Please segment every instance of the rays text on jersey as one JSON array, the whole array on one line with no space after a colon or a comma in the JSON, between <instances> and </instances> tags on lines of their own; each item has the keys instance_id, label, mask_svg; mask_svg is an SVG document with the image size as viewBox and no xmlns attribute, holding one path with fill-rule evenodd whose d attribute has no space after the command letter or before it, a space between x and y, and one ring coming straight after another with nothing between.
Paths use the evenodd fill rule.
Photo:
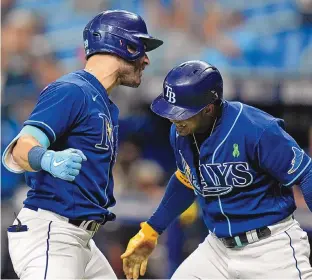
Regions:
<instances>
[{"instance_id":1,"label":"rays text on jersey","mask_svg":"<svg viewBox=\"0 0 312 280\"><path fill-rule=\"evenodd\" d=\"M224 162L226 163L201 164L200 169L201 181L200 186L202 196L211 196L222 195L226 194L230 192L235 188L241 188L249 186L253 181L253 177L249 170L249 164L246 162Z\"/></svg>"}]
</instances>

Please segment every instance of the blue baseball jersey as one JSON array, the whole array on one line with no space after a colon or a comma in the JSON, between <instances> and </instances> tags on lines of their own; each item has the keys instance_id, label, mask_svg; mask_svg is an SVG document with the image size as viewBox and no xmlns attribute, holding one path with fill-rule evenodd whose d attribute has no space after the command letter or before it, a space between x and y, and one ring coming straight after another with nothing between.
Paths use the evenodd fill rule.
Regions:
<instances>
[{"instance_id":1,"label":"blue baseball jersey","mask_svg":"<svg viewBox=\"0 0 312 280\"><path fill-rule=\"evenodd\" d=\"M94 76L84 70L80 70L66 75L52 83L43 90L35 107L29 118L24 124L35 126L42 130L49 138L51 145L49 149L59 151L69 148L79 149L86 155L87 161L83 162L80 173L73 182L65 181L55 177L46 171L33 172L26 172L26 181L30 189L24 204L52 211L66 217L74 219L81 219L102 221L104 217L108 212L107 208L115 204L113 193L113 182L112 169L117 155L118 117L119 111L117 107L108 97L106 90Z\"/></svg>"},{"instance_id":2,"label":"blue baseball jersey","mask_svg":"<svg viewBox=\"0 0 312 280\"><path fill-rule=\"evenodd\" d=\"M284 121L276 118L256 108L237 102L230 102L224 101L222 107L222 114L216 124L215 128L210 136L206 138L200 147L199 163L194 165L194 149L191 148L194 138L189 136L182 137L177 134L174 124L171 128L170 139L175 155L179 172L186 181L185 185L191 184L201 207L204 220L209 230L219 237L235 236L240 233L273 224L292 214L296 208L291 187L311 168L311 158L300 148L296 142L284 129Z\"/></svg>"}]
</instances>

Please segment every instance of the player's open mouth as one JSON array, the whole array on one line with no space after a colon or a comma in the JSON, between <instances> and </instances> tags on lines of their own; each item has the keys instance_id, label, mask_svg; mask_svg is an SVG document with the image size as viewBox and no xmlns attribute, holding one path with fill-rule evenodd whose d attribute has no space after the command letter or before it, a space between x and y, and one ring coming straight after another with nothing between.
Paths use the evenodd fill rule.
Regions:
<instances>
[{"instance_id":1,"label":"player's open mouth","mask_svg":"<svg viewBox=\"0 0 312 280\"><path fill-rule=\"evenodd\" d=\"M176 129L179 134L183 134L187 132L187 129L186 125L178 125L180 126L176 126Z\"/></svg>"},{"instance_id":2,"label":"player's open mouth","mask_svg":"<svg viewBox=\"0 0 312 280\"><path fill-rule=\"evenodd\" d=\"M182 129L186 127L186 124L178 124L180 125L176 125L178 129Z\"/></svg>"}]
</instances>

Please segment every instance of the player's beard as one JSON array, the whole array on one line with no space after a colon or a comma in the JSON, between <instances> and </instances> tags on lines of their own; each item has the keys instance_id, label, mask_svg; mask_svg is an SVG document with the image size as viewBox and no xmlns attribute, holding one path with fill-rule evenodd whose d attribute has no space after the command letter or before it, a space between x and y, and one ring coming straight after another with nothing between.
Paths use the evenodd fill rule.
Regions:
<instances>
[{"instance_id":1,"label":"player's beard","mask_svg":"<svg viewBox=\"0 0 312 280\"><path fill-rule=\"evenodd\" d=\"M144 59L139 59L137 60L132 62L126 61L124 61L120 70L119 77L120 85L136 88L141 84L141 77L145 66L144 63Z\"/></svg>"}]
</instances>

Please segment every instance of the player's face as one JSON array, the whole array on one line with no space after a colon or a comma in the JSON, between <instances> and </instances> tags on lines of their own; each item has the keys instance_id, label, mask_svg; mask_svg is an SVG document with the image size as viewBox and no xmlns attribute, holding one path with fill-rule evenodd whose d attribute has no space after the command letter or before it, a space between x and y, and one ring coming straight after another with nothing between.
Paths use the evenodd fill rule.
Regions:
<instances>
[{"instance_id":1,"label":"player's face","mask_svg":"<svg viewBox=\"0 0 312 280\"><path fill-rule=\"evenodd\" d=\"M202 118L200 113L188 119L180 121L176 121L172 120L170 121L172 122L176 125L176 129L179 135L182 136L186 136L196 132L196 131L198 128L200 121Z\"/></svg>"},{"instance_id":2,"label":"player's face","mask_svg":"<svg viewBox=\"0 0 312 280\"><path fill-rule=\"evenodd\" d=\"M199 113L188 119L180 121L170 120L172 122L176 125L176 129L179 135L182 136L186 136L195 133L202 133L206 131L210 128L215 119L216 118L212 117L211 109L213 105L209 105L208 107L201 111Z\"/></svg>"},{"instance_id":3,"label":"player's face","mask_svg":"<svg viewBox=\"0 0 312 280\"><path fill-rule=\"evenodd\" d=\"M141 80L142 74L146 66L150 64L149 58L145 53L144 56L132 62L127 61L123 61L120 71L119 76L120 84L125 86L137 88L141 83Z\"/></svg>"}]
</instances>

